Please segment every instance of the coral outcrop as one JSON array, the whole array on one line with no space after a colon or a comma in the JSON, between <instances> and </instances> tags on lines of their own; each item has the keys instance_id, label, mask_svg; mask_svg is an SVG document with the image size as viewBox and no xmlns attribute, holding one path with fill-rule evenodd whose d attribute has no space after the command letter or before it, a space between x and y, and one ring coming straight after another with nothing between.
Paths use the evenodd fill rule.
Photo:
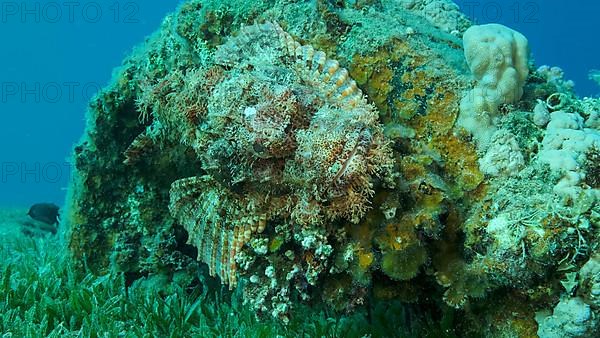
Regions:
<instances>
[{"instance_id":1,"label":"coral outcrop","mask_svg":"<svg viewBox=\"0 0 600 338\"><path fill-rule=\"evenodd\" d=\"M113 79L90 103L86 133L72 155L75 169L64 217L69 226L69 248L78 266L98 273L110 270L123 273L128 284L144 276L160 275L166 281L185 274L191 290L238 290L244 302L259 317L272 316L286 323L302 305L344 314L398 303L420 322L442 319L460 336L527 336L539 332L561 332L574 325L566 314L577 311L582 334L597 331L596 269L588 261L598 253L600 154L598 142L600 107L599 99L578 99L558 67L530 67L526 38L511 29L497 25L473 27L450 0L407 1L244 1L188 0L164 20L162 27L126 60Z\"/></svg>"}]
</instances>

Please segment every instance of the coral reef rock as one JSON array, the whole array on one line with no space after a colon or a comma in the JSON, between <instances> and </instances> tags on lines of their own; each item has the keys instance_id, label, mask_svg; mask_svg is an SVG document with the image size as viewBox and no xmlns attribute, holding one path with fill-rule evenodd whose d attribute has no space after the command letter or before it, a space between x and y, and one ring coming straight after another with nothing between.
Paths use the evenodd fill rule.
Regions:
<instances>
[{"instance_id":1,"label":"coral reef rock","mask_svg":"<svg viewBox=\"0 0 600 338\"><path fill-rule=\"evenodd\" d=\"M273 317L286 323L299 308L329 309L342 315L400 301L415 324L439 319L459 336L593 335L599 328L597 261L600 217L600 100L577 98L560 68L531 65L526 37L501 25L473 26L449 0L295 1L188 0L164 20L160 28L125 60L112 79L89 103L87 131L73 153L74 174L62 217L68 228L68 243L75 265L97 273L120 272L130 284L145 276L159 276L166 281L188 275L190 290L235 290L259 318Z\"/></svg>"}]
</instances>

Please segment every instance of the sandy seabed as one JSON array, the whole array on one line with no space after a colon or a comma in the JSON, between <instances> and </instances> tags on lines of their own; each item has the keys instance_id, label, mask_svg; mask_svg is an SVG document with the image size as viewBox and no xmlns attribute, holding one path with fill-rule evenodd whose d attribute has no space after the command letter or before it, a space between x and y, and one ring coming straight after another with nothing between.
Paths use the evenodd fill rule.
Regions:
<instances>
[{"instance_id":1,"label":"sandy seabed","mask_svg":"<svg viewBox=\"0 0 600 338\"><path fill-rule=\"evenodd\" d=\"M20 233L20 230L22 222L28 219L27 212L27 208L11 207L13 208L5 207L0 207L0 236L13 236Z\"/></svg>"}]
</instances>

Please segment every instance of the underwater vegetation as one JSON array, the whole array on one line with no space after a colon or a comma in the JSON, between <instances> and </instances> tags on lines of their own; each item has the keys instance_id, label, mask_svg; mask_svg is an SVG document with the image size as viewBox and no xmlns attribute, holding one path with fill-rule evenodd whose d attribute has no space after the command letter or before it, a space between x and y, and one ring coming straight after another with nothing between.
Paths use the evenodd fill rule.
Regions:
<instances>
[{"instance_id":1,"label":"underwater vegetation","mask_svg":"<svg viewBox=\"0 0 600 338\"><path fill-rule=\"evenodd\" d=\"M200 287L190 291L185 285L185 278L177 278L169 283L164 276L140 279L132 285L127 285L124 273L111 273L100 275L76 270L63 253L63 243L56 237L49 237L45 240L25 237L18 234L8 236L4 233L0 236L4 244L0 249L0 330L4 337L234 337L273 337L278 335L293 337L359 337L369 334L383 336L390 332L396 332L398 337L439 337L451 329L448 325L428 317L402 321L392 320L400 313L404 319L414 315L414 311L400 303L373 306L369 311L358 311L351 316L340 316L322 309L318 311L304 307L298 309L298 316L285 326L278 320L257 320L250 308L241 305L240 295L234 294L225 300L223 295L210 296L206 290Z\"/></svg>"},{"instance_id":2,"label":"underwater vegetation","mask_svg":"<svg viewBox=\"0 0 600 338\"><path fill-rule=\"evenodd\" d=\"M76 170L63 216L69 228L68 242L74 268L100 275L121 273L127 286L155 277L181 284L184 290L209 290L239 295L241 303L258 318L292 326L301 311L325 307L345 316L393 303L386 315L400 317L407 306L416 323L434 319L447 325L459 336L595 336L599 329L597 248L600 213L600 100L577 98L559 67L537 66L531 61L527 37L503 25L472 25L450 0L370 1L235 1L189 0L165 19L160 29L126 59L111 82L90 102L87 131L72 155Z\"/></svg>"}]
</instances>

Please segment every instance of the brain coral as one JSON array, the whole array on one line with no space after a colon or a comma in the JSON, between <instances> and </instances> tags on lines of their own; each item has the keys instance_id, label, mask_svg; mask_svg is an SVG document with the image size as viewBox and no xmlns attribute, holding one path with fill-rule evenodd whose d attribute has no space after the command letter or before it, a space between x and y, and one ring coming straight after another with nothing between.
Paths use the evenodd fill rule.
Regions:
<instances>
[{"instance_id":1,"label":"brain coral","mask_svg":"<svg viewBox=\"0 0 600 338\"><path fill-rule=\"evenodd\" d=\"M303 226L322 226L324 222L343 218L355 223L368 211L375 178L385 178L391 183L392 152L384 138L377 111L368 103L346 70L336 61L328 59L324 53L298 43L275 22L243 27L238 35L219 47L214 55L215 67L223 67L224 73L210 93L205 114L197 125L189 124L189 130L182 130L182 137L196 152L200 158L205 175L178 180L172 184L170 210L189 232L189 242L199 249L198 259L208 263L212 274L218 274L224 283L236 284L236 254L255 232L261 232L270 220L287 220Z\"/></svg>"}]
</instances>

